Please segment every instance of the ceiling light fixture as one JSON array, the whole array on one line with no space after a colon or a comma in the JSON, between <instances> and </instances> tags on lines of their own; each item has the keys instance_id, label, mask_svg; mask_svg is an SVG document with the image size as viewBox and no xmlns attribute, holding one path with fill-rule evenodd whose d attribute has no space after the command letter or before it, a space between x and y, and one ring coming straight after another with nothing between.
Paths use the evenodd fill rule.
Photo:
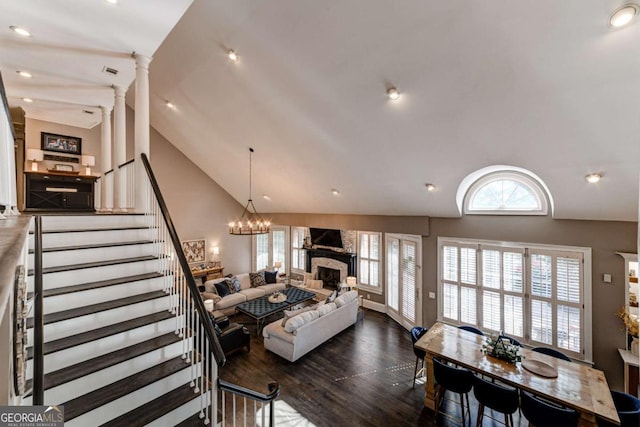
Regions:
<instances>
[{"instance_id":1,"label":"ceiling light fixture","mask_svg":"<svg viewBox=\"0 0 640 427\"><path fill-rule=\"evenodd\" d=\"M602 175L598 173L592 173L587 175L586 174L585 179L590 183L595 183L599 182L602 177Z\"/></svg>"},{"instance_id":2,"label":"ceiling light fixture","mask_svg":"<svg viewBox=\"0 0 640 427\"><path fill-rule=\"evenodd\" d=\"M107 3L111 5L117 5L119 2L119 0L103 0Z\"/></svg>"},{"instance_id":3,"label":"ceiling light fixture","mask_svg":"<svg viewBox=\"0 0 640 427\"><path fill-rule=\"evenodd\" d=\"M165 104L167 108L174 110L176 110L176 106L174 104L167 100L166 102L165 100Z\"/></svg>"},{"instance_id":4,"label":"ceiling light fixture","mask_svg":"<svg viewBox=\"0 0 640 427\"><path fill-rule=\"evenodd\" d=\"M396 87L389 87L391 88L387 89L387 94L390 100L397 100L400 98L400 94Z\"/></svg>"},{"instance_id":5,"label":"ceiling light fixture","mask_svg":"<svg viewBox=\"0 0 640 427\"><path fill-rule=\"evenodd\" d=\"M613 12L609 18L609 26L616 29L623 27L630 23L638 13L639 7L635 4L626 4Z\"/></svg>"},{"instance_id":6,"label":"ceiling light fixture","mask_svg":"<svg viewBox=\"0 0 640 427\"><path fill-rule=\"evenodd\" d=\"M32 74L26 71L23 71L19 70L15 72L22 77L27 78L32 78Z\"/></svg>"},{"instance_id":7,"label":"ceiling light fixture","mask_svg":"<svg viewBox=\"0 0 640 427\"><path fill-rule=\"evenodd\" d=\"M235 62L239 62L239 58L237 54L233 49L229 49L227 52L227 55L229 59Z\"/></svg>"},{"instance_id":8,"label":"ceiling light fixture","mask_svg":"<svg viewBox=\"0 0 640 427\"><path fill-rule=\"evenodd\" d=\"M263 195L263 198L266 200L271 201L271 197L270 197L267 195Z\"/></svg>"},{"instance_id":9,"label":"ceiling light fixture","mask_svg":"<svg viewBox=\"0 0 640 427\"><path fill-rule=\"evenodd\" d=\"M29 98L25 98L27 97L21 99L24 100L22 101L29 103L33 103L33 99Z\"/></svg>"},{"instance_id":10,"label":"ceiling light fixture","mask_svg":"<svg viewBox=\"0 0 640 427\"><path fill-rule=\"evenodd\" d=\"M251 197L251 182L252 160L252 154L255 150L250 147L249 150L249 198L241 216L237 221L233 221L229 223L229 233L233 235L253 235L270 233L271 225L270 221L264 219L258 214ZM253 208L253 214L249 208L249 207ZM245 221L245 216L247 217Z\"/></svg>"},{"instance_id":11,"label":"ceiling light fixture","mask_svg":"<svg viewBox=\"0 0 640 427\"><path fill-rule=\"evenodd\" d=\"M31 35L31 33L27 30L23 28L15 26L10 26L9 28L16 33L22 36L26 37L30 37Z\"/></svg>"},{"instance_id":12,"label":"ceiling light fixture","mask_svg":"<svg viewBox=\"0 0 640 427\"><path fill-rule=\"evenodd\" d=\"M331 190L331 191L334 196L337 196L341 193L336 189L335 188Z\"/></svg>"},{"instance_id":13,"label":"ceiling light fixture","mask_svg":"<svg viewBox=\"0 0 640 427\"><path fill-rule=\"evenodd\" d=\"M435 185L431 183L427 183L426 185L425 183L425 187L427 191L432 192L436 190L436 186Z\"/></svg>"}]
</instances>

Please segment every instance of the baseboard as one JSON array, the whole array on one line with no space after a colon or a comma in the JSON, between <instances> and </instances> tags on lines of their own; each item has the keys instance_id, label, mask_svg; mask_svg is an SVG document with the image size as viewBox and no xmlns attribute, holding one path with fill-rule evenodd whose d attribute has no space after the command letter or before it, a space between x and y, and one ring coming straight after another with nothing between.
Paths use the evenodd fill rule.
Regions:
<instances>
[{"instance_id":1,"label":"baseboard","mask_svg":"<svg viewBox=\"0 0 640 427\"><path fill-rule=\"evenodd\" d=\"M369 309L379 312L384 313L386 313L386 305L369 300L363 299L363 307Z\"/></svg>"}]
</instances>

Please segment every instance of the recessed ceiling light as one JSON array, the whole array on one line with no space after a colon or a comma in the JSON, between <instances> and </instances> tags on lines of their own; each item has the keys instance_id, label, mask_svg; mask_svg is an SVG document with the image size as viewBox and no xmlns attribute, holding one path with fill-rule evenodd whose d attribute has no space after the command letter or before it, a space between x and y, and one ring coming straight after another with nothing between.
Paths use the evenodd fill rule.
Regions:
<instances>
[{"instance_id":1,"label":"recessed ceiling light","mask_svg":"<svg viewBox=\"0 0 640 427\"><path fill-rule=\"evenodd\" d=\"M432 192L436 190L436 186L435 185L431 183L427 183L426 185L425 183L425 187L427 191Z\"/></svg>"},{"instance_id":2,"label":"recessed ceiling light","mask_svg":"<svg viewBox=\"0 0 640 427\"><path fill-rule=\"evenodd\" d=\"M15 72L22 77L27 78L31 78L32 76L32 74L26 71L23 71L19 70Z\"/></svg>"},{"instance_id":3,"label":"recessed ceiling light","mask_svg":"<svg viewBox=\"0 0 640 427\"><path fill-rule=\"evenodd\" d=\"M227 52L227 55L229 59L235 62L239 62L239 58L237 54L233 49L229 49Z\"/></svg>"},{"instance_id":4,"label":"recessed ceiling light","mask_svg":"<svg viewBox=\"0 0 640 427\"><path fill-rule=\"evenodd\" d=\"M267 195L263 195L263 198L266 200L271 201L271 198Z\"/></svg>"},{"instance_id":5,"label":"recessed ceiling light","mask_svg":"<svg viewBox=\"0 0 640 427\"><path fill-rule=\"evenodd\" d=\"M166 107L172 109L172 110L176 110L176 106L174 104L167 100L166 102L165 100L165 103Z\"/></svg>"},{"instance_id":6,"label":"recessed ceiling light","mask_svg":"<svg viewBox=\"0 0 640 427\"><path fill-rule=\"evenodd\" d=\"M107 3L113 5L117 5L119 2L119 0L103 0Z\"/></svg>"},{"instance_id":7,"label":"recessed ceiling light","mask_svg":"<svg viewBox=\"0 0 640 427\"><path fill-rule=\"evenodd\" d=\"M331 191L334 196L337 196L341 193L336 189L335 188L331 190Z\"/></svg>"},{"instance_id":8,"label":"recessed ceiling light","mask_svg":"<svg viewBox=\"0 0 640 427\"><path fill-rule=\"evenodd\" d=\"M23 101L28 103L32 103L34 101L30 98L22 98Z\"/></svg>"},{"instance_id":9,"label":"recessed ceiling light","mask_svg":"<svg viewBox=\"0 0 640 427\"><path fill-rule=\"evenodd\" d=\"M586 175L585 178L589 183L597 183L602 177L602 175L598 173L593 173Z\"/></svg>"},{"instance_id":10,"label":"recessed ceiling light","mask_svg":"<svg viewBox=\"0 0 640 427\"><path fill-rule=\"evenodd\" d=\"M620 28L629 24L638 13L638 5L632 4L627 4L618 9L612 13L609 19L609 25L613 28Z\"/></svg>"},{"instance_id":11,"label":"recessed ceiling light","mask_svg":"<svg viewBox=\"0 0 640 427\"><path fill-rule=\"evenodd\" d=\"M16 33L22 36L26 37L30 37L31 35L31 33L27 30L23 28L15 26L10 26L9 28Z\"/></svg>"},{"instance_id":12,"label":"recessed ceiling light","mask_svg":"<svg viewBox=\"0 0 640 427\"><path fill-rule=\"evenodd\" d=\"M391 87L387 90L387 94L390 100L397 100L400 98L400 94L396 87Z\"/></svg>"}]
</instances>

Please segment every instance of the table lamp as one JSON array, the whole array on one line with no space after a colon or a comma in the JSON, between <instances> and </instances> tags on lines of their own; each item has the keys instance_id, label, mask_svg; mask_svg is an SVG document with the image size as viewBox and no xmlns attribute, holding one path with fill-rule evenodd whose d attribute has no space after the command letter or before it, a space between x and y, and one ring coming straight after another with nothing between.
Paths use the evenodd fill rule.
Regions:
<instances>
[{"instance_id":1,"label":"table lamp","mask_svg":"<svg viewBox=\"0 0 640 427\"><path fill-rule=\"evenodd\" d=\"M274 261L274 267L276 271L276 272L282 267L282 263L280 261L276 261L275 263Z\"/></svg>"},{"instance_id":2,"label":"table lamp","mask_svg":"<svg viewBox=\"0 0 640 427\"><path fill-rule=\"evenodd\" d=\"M37 172L38 170L38 166L37 162L39 161L43 161L43 151L38 149L27 149L26 157L27 159L28 160L32 162L31 167L31 171Z\"/></svg>"},{"instance_id":3,"label":"table lamp","mask_svg":"<svg viewBox=\"0 0 640 427\"><path fill-rule=\"evenodd\" d=\"M91 175L91 169L90 167L95 165L95 157L90 155L82 155L81 158L81 164L86 167L85 171L85 175Z\"/></svg>"},{"instance_id":4,"label":"table lamp","mask_svg":"<svg viewBox=\"0 0 640 427\"><path fill-rule=\"evenodd\" d=\"M347 286L352 289L354 289L356 286L357 279L353 276L348 276L346 279Z\"/></svg>"}]
</instances>

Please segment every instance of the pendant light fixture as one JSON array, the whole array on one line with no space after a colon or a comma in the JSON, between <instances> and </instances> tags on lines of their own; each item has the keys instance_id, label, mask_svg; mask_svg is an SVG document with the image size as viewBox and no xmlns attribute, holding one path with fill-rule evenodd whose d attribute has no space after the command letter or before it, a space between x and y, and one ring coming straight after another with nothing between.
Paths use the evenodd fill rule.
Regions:
<instances>
[{"instance_id":1,"label":"pendant light fixture","mask_svg":"<svg viewBox=\"0 0 640 427\"><path fill-rule=\"evenodd\" d=\"M270 221L263 219L261 215L258 214L252 200L251 193L252 154L255 150L253 148L249 148L249 198L247 203L241 216L237 221L233 221L229 223L229 233L233 235L253 235L270 233L271 228ZM251 211L250 207L252 208L253 212Z\"/></svg>"}]
</instances>

